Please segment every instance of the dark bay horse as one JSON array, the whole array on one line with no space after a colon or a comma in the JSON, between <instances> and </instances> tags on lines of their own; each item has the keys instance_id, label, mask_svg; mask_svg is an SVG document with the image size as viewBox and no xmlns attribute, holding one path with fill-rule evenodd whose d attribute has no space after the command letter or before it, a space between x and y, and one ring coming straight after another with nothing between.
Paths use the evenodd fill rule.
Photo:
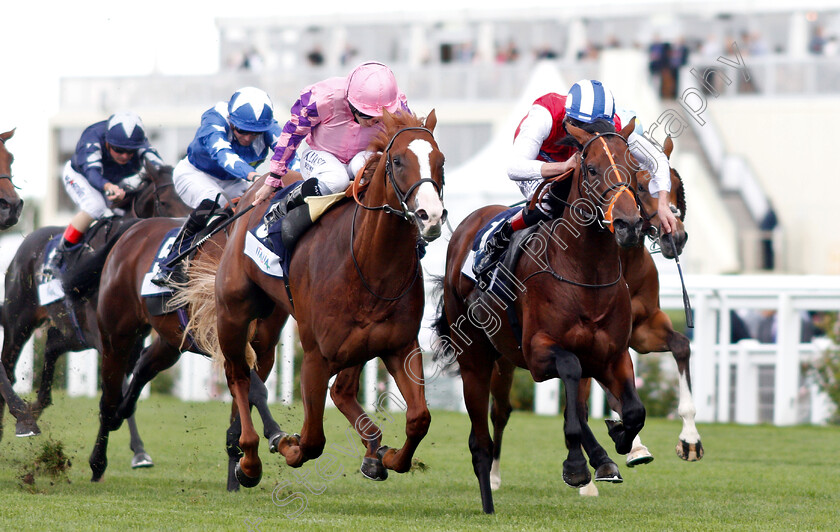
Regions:
<instances>
[{"instance_id":1,"label":"dark bay horse","mask_svg":"<svg viewBox=\"0 0 840 532\"><path fill-rule=\"evenodd\" d=\"M692 395L689 364L690 346L688 338L674 330L671 320L659 307L659 282L658 271L649 251L643 245L619 250L625 279L629 287L633 317L633 327L629 346L639 353L671 351L677 365L680 379L678 412L684 422L676 449L677 455L684 460L691 461L701 460L704 452L694 420L696 411ZM493 466L491 472L491 487L496 490L501 486L500 457L504 430L512 410L509 398L515 367L508 359L500 358L492 374L491 387L492 402L490 415L494 428ZM681 178L675 169L671 169L671 181L670 202L677 215L677 230L666 238L673 238L678 252L682 250L688 237L683 224L686 212L685 189ZM635 183L637 199L644 217L653 228L649 233L659 239L663 236L659 229L659 221L656 208L657 200L648 193L650 176L640 172ZM626 462L630 467L651 461L652 457L637 436ZM612 409L620 413L620 403L608 392L607 397ZM664 153L670 157L673 147L670 137L664 144ZM581 387L581 394L588 396L589 383L587 378ZM662 251L672 249L669 242L659 240Z\"/></svg>"},{"instance_id":2,"label":"dark bay horse","mask_svg":"<svg viewBox=\"0 0 840 532\"><path fill-rule=\"evenodd\" d=\"M6 229L14 225L18 222L24 203L17 193L12 181L11 167L14 157L6 148L6 142L13 137L15 129L0 134L0 230Z\"/></svg>"},{"instance_id":3,"label":"dark bay horse","mask_svg":"<svg viewBox=\"0 0 840 532\"><path fill-rule=\"evenodd\" d=\"M619 454L626 454L644 423L645 411L635 388L633 368L628 349L631 327L630 295L623 279L618 247L633 247L641 242L643 221L629 187L629 174L615 163L628 160L627 138L633 130L632 124L617 134L607 122L589 125L587 131L568 124L566 128L580 150L580 164L572 172L567 206L560 217L538 226L522 245L526 251L516 265L504 275L511 280L512 315L507 315L508 304L492 294L480 292L473 281L461 273L477 232L505 208L501 206L484 207L471 214L457 227L449 243L443 285L442 312L434 324L441 341L436 347L439 353L459 361L465 400L472 426L469 441L474 471L478 479L483 509L487 514L494 511L490 481L493 447L487 421L491 379L496 358L505 357L517 366L527 368L536 382L558 377L563 381L566 398L564 433L569 455L563 464L563 480L573 488L587 484L591 478L583 451L587 454L598 480L621 482L617 467L588 428L586 403L578 393L581 377L595 378L622 401L622 422L614 422L609 431ZM513 315L520 326L520 337L511 325Z\"/></svg>"},{"instance_id":4,"label":"dark bay horse","mask_svg":"<svg viewBox=\"0 0 840 532\"><path fill-rule=\"evenodd\" d=\"M101 480L107 466L107 448L109 433L119 427L123 420L132 415L142 388L160 372L172 366L191 345L185 340L182 323L175 311L153 316L141 294L144 277L149 272L160 245L168 231L180 227L182 219L155 218L140 221L122 235L109 254L104 266L100 285L97 308L99 328L102 340L102 397L100 403L100 428L90 460L93 481ZM267 408L267 390L263 384L274 364L275 349L281 328L289 315L279 308L265 320L257 320L256 335L250 343L256 354L257 368L251 379L250 403L256 406L263 420L265 436L274 452L283 433ZM203 244L190 263L188 270L191 276L206 262L216 264L228 237L222 231ZM241 453L237 450L240 428L238 412L234 407L228 432L227 450L229 455L228 491L236 490L240 486L233 472ZM141 354L135 365L132 359L133 347L153 329L157 333L156 338ZM130 370L129 386L124 389L121 378Z\"/></svg>"},{"instance_id":5,"label":"dark bay horse","mask_svg":"<svg viewBox=\"0 0 840 532\"><path fill-rule=\"evenodd\" d=\"M66 273L87 285L83 291L72 290L64 299L44 305L39 304L38 282L47 244L53 237L62 233L64 227L47 227L36 230L25 238L10 265L5 278L5 299L0 318L4 331L0 380L0 421L8 402L10 412L17 418L16 433L20 436L29 436L41 433L35 421L52 401L51 392L54 368L58 358L67 351L79 351L92 348L102 351L96 317L96 295L99 275L108 251L118 235L136 221L132 216L150 217L154 215L185 216L192 210L181 201L172 185L172 167L163 167L158 171L147 165L143 183L125 206L126 218L116 218L102 225L89 243L92 253L78 268L80 275L75 276L73 267ZM33 404L27 404L13 392L14 371L23 346L35 330L45 324L48 326L41 381L36 400ZM135 451L135 460L140 460L145 453L133 419L128 423L132 433L132 447ZM141 341L135 348L135 354L143 347Z\"/></svg>"},{"instance_id":6,"label":"dark bay horse","mask_svg":"<svg viewBox=\"0 0 840 532\"><path fill-rule=\"evenodd\" d=\"M225 362L225 373L243 424L239 443L244 454L235 471L243 487L254 487L261 479L262 465L258 455L258 437L250 417L248 398L250 371L245 349L248 342L248 323L257 318L269 316L278 305L295 316L305 354L300 374L305 418L301 434L284 436L278 448L290 466L296 467L321 455L324 447L323 412L329 377L379 355L396 382L406 402L406 441L400 450L383 447L368 451L366 458L380 459L385 468L404 473L410 469L412 456L428 429L430 418L421 381L423 368L417 338L424 308L424 294L417 239L432 240L438 237L446 215L442 200L444 158L432 134L437 121L433 110L423 122L410 114L384 115L381 125L383 129L368 148L373 154L362 177L357 177L354 187L367 183L367 189L357 202L346 202L331 209L299 240L290 264L291 303L282 279L267 276L243 253L246 231L260 223L265 206L237 222L221 258L215 282L218 340ZM242 199L247 204L253 197L253 187Z\"/></svg>"}]
</instances>

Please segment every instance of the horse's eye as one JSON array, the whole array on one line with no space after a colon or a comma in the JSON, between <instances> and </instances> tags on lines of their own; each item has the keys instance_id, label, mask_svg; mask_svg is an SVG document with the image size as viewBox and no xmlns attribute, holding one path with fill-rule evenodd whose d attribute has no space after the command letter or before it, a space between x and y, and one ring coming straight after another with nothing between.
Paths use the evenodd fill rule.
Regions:
<instances>
[{"instance_id":1,"label":"horse's eye","mask_svg":"<svg viewBox=\"0 0 840 532\"><path fill-rule=\"evenodd\" d=\"M393 164L396 166L401 166L401 160L399 156L393 158Z\"/></svg>"},{"instance_id":2,"label":"horse's eye","mask_svg":"<svg viewBox=\"0 0 840 532\"><path fill-rule=\"evenodd\" d=\"M643 184L640 183L638 186L638 190L641 194L642 191L643 193L645 189Z\"/></svg>"},{"instance_id":3,"label":"horse's eye","mask_svg":"<svg viewBox=\"0 0 840 532\"><path fill-rule=\"evenodd\" d=\"M589 166L588 169L588 171L591 176L595 176L597 175L597 171L596 170L593 166Z\"/></svg>"}]
</instances>

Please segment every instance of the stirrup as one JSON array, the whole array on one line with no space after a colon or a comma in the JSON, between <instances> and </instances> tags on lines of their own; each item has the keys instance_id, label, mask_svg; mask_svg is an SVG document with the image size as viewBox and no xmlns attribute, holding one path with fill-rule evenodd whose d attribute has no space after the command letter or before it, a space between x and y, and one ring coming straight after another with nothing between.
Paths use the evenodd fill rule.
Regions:
<instances>
[{"instance_id":1,"label":"stirrup","mask_svg":"<svg viewBox=\"0 0 840 532\"><path fill-rule=\"evenodd\" d=\"M151 280L152 284L164 288L174 289L185 284L189 281L188 277L184 271L182 262L179 262L174 265L170 271L166 271L161 268Z\"/></svg>"}]
</instances>

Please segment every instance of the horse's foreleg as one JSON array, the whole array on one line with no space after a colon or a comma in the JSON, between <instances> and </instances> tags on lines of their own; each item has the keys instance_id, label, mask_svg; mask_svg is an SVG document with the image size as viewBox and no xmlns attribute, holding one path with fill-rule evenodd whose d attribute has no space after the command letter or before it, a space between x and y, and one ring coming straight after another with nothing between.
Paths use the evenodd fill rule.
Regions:
<instances>
[{"instance_id":1,"label":"horse's foreleg","mask_svg":"<svg viewBox=\"0 0 840 532\"><path fill-rule=\"evenodd\" d=\"M505 358L500 358L496 362L490 383L490 391L492 398L490 417L494 428L493 443L493 459L490 476L491 489L496 490L501 486L500 457L504 430L509 420L512 409L510 401L510 393L513 381L515 366Z\"/></svg>"},{"instance_id":2,"label":"horse's foreleg","mask_svg":"<svg viewBox=\"0 0 840 532\"><path fill-rule=\"evenodd\" d=\"M607 390L620 400L621 406L621 421L605 420L610 436L615 443L616 451L621 454L626 454L631 451L634 440L644 426L645 416L645 409L639 397L635 387L635 376L632 361L627 349L612 365L610 371L606 371L597 378L605 385Z\"/></svg>"},{"instance_id":3,"label":"horse's foreleg","mask_svg":"<svg viewBox=\"0 0 840 532\"><path fill-rule=\"evenodd\" d=\"M225 362L226 374L230 390L237 408L241 424L241 429L239 439L239 448L243 454L235 468L235 475L241 485L245 487L255 487L261 479L262 473L262 465L258 453L259 437L254 427L251 417L248 397L250 386L250 372L242 357L242 363L236 366L229 360Z\"/></svg>"},{"instance_id":4,"label":"horse's foreleg","mask_svg":"<svg viewBox=\"0 0 840 532\"><path fill-rule=\"evenodd\" d=\"M44 363L41 375L41 381L37 396L37 400L35 404L31 405L31 410L34 417L38 419L45 408L52 404L52 397L51 393L54 376L55 366L58 358L66 352L65 341L58 329L57 329L50 327L47 332L47 340L45 346Z\"/></svg>"},{"instance_id":5,"label":"horse's foreleg","mask_svg":"<svg viewBox=\"0 0 840 532\"><path fill-rule=\"evenodd\" d=\"M395 380L396 384L406 403L406 439L401 449L397 450L389 449L383 453L381 450L377 452L386 468L401 473L407 472L411 468L413 456L419 444L427 433L431 420L431 416L426 405L423 380L423 374L422 355L418 343L415 341L400 353L382 357L386 367Z\"/></svg>"},{"instance_id":6,"label":"horse's foreleg","mask_svg":"<svg viewBox=\"0 0 840 532\"><path fill-rule=\"evenodd\" d=\"M133 416L141 392L145 385L161 372L173 366L180 357L179 349L169 344L160 337L153 341L151 345L142 350L138 359L128 378L123 397L118 409L118 415L124 419Z\"/></svg>"},{"instance_id":7,"label":"horse's foreleg","mask_svg":"<svg viewBox=\"0 0 840 532\"><path fill-rule=\"evenodd\" d=\"M304 423L299 436L287 436L281 439L279 446L279 451L286 459L288 466L299 467L308 460L317 458L322 454L326 441L323 426L323 419L326 395L330 373L323 356L317 351L307 351L304 355L300 377L301 393L304 409Z\"/></svg>"},{"instance_id":8,"label":"horse's foreleg","mask_svg":"<svg viewBox=\"0 0 840 532\"><path fill-rule=\"evenodd\" d=\"M589 427L588 420L589 411L588 406L592 380L588 378L581 378L578 392L577 405L578 411L584 413L581 422L581 438L583 448L589 458L589 463L595 471L595 481L602 481L618 483L623 481L617 466L597 440ZM581 495L597 495L597 488L586 486L581 488ZM566 408L568 409L568 402Z\"/></svg>"},{"instance_id":9,"label":"horse's foreleg","mask_svg":"<svg viewBox=\"0 0 840 532\"><path fill-rule=\"evenodd\" d=\"M690 344L688 338L681 334L671 330L668 339L668 345L677 364L679 375L679 399L678 412L683 422L682 430L679 437L679 442L676 447L677 455L685 461L696 461L702 459L704 450L695 422L696 409L691 388L690 365Z\"/></svg>"},{"instance_id":10,"label":"horse's foreleg","mask_svg":"<svg viewBox=\"0 0 840 532\"><path fill-rule=\"evenodd\" d=\"M330 396L338 410L344 415L359 435L365 448L365 453L360 470L364 477L376 481L385 481L388 476L387 470L382 463L376 452L381 445L382 432L377 425L362 408L357 401L360 378L365 365L360 365L344 369L338 373L330 390Z\"/></svg>"},{"instance_id":11,"label":"horse's foreleg","mask_svg":"<svg viewBox=\"0 0 840 532\"><path fill-rule=\"evenodd\" d=\"M249 403L257 409L263 423L264 433L264 437L269 441L269 449L272 453L277 452L277 448L281 439L286 435L272 415L268 405L268 393L263 379L256 370L252 369L251 373L249 395Z\"/></svg>"},{"instance_id":12,"label":"horse's foreleg","mask_svg":"<svg viewBox=\"0 0 840 532\"><path fill-rule=\"evenodd\" d=\"M582 370L580 363L576 355L559 347L555 343L545 346L550 350L558 376L563 382L567 406L564 412L564 432L568 454L567 458L563 464L563 479L566 484L576 488L581 487L589 483L591 477L582 448L583 440L582 424L585 423L586 414L579 401L579 389ZM537 334L532 340L533 345L536 338L535 352L546 341L542 334Z\"/></svg>"},{"instance_id":13,"label":"horse's foreleg","mask_svg":"<svg viewBox=\"0 0 840 532\"><path fill-rule=\"evenodd\" d=\"M122 397L122 388L128 364L128 357L121 354L128 352L133 344L133 338L105 336L103 342L101 382L102 386L102 394L100 402L100 427L94 449L90 457L89 462L92 472L92 481L101 481L107 466L107 459L106 455L109 432L119 428L123 419L116 413Z\"/></svg>"}]
</instances>

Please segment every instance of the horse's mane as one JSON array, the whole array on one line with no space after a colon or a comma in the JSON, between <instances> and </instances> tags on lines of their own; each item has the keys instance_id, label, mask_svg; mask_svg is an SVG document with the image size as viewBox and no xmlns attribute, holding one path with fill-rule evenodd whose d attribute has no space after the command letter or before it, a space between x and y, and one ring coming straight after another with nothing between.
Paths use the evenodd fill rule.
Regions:
<instances>
[{"instance_id":1,"label":"horse's mane","mask_svg":"<svg viewBox=\"0 0 840 532\"><path fill-rule=\"evenodd\" d=\"M387 111L385 111L380 122L381 125L379 133L372 139L366 149L374 154L367 160L364 175L367 179L371 178L386 148L395 134L401 129L408 127L423 127L425 123L412 113L400 112L393 114Z\"/></svg>"},{"instance_id":2,"label":"horse's mane","mask_svg":"<svg viewBox=\"0 0 840 532\"><path fill-rule=\"evenodd\" d=\"M672 168L672 172L677 178L679 182L679 186L677 192L677 207L680 212L680 220L684 222L686 213L686 205L685 190L683 181L679 173L676 169Z\"/></svg>"},{"instance_id":3,"label":"horse's mane","mask_svg":"<svg viewBox=\"0 0 840 532\"><path fill-rule=\"evenodd\" d=\"M574 126L584 130L588 133L593 134L615 132L615 125L611 122L603 119L599 119L591 123L587 123L572 119L569 118L568 121ZM568 134L557 143L562 146L570 146L575 148L578 150L582 150L583 146L572 135Z\"/></svg>"}]
</instances>

